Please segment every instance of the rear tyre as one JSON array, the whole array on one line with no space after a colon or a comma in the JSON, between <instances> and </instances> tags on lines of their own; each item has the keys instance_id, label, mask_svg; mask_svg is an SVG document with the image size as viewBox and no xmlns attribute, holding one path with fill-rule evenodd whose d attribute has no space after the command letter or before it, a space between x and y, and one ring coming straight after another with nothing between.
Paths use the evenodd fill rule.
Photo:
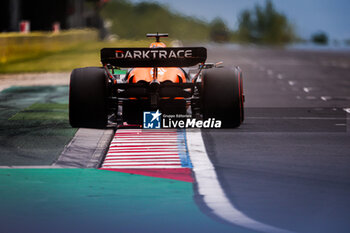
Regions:
<instances>
[{"instance_id":1,"label":"rear tyre","mask_svg":"<svg viewBox=\"0 0 350 233\"><path fill-rule=\"evenodd\" d=\"M69 120L72 127L97 128L105 128L107 124L108 110L107 106L108 88L108 77L106 76L104 68L96 67L88 67L75 69L71 73L69 97Z\"/></svg>"},{"instance_id":2,"label":"rear tyre","mask_svg":"<svg viewBox=\"0 0 350 233\"><path fill-rule=\"evenodd\" d=\"M240 68L235 68L238 69L238 76L239 86L240 90L239 88L240 97L241 113L241 123L243 123L244 119L244 103L245 99L243 91L243 83L242 70L241 72Z\"/></svg>"},{"instance_id":3,"label":"rear tyre","mask_svg":"<svg viewBox=\"0 0 350 233\"><path fill-rule=\"evenodd\" d=\"M215 69L211 69L204 72L202 78L202 111L204 119L213 118L222 122L222 127L227 128L232 128L239 127L243 121L244 117L243 102L243 86L241 78L240 70L238 68L232 69L221 69L217 68Z\"/></svg>"}]
</instances>

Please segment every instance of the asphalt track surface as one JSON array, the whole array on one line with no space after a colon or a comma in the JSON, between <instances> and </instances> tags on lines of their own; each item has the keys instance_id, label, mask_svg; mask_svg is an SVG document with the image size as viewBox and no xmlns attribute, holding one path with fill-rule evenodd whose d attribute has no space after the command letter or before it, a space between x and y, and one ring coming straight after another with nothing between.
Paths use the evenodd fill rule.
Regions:
<instances>
[{"instance_id":1,"label":"asphalt track surface","mask_svg":"<svg viewBox=\"0 0 350 233\"><path fill-rule=\"evenodd\" d=\"M202 130L202 135L208 155L215 168L221 185L226 195L239 210L256 221L283 229L295 232L350 232L350 147L350 118L346 111L350 106L350 54L313 51L293 51L277 49L242 49L222 47L209 47L209 62L224 61L225 65L238 65L243 69L246 115L245 123L237 129Z\"/></svg>"}]
</instances>

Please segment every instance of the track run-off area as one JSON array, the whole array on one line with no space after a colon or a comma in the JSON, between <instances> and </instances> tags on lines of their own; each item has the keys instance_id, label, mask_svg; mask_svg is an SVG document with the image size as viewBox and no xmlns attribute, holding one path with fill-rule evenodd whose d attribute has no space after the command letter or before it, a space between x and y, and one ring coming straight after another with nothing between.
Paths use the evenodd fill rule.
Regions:
<instances>
[{"instance_id":1,"label":"track run-off area","mask_svg":"<svg viewBox=\"0 0 350 233\"><path fill-rule=\"evenodd\" d=\"M0 232L180 232L303 232L307 233L350 232L350 116L350 52L314 51L209 45L208 50L208 62L223 61L225 66L239 65L243 72L245 101L245 122L238 129L171 129L149 130L120 128L103 130L85 129L72 129L68 122L68 95L67 76L64 82L46 86L7 87L0 94L0 210ZM15 79L18 86L20 80Z\"/></svg>"}]
</instances>

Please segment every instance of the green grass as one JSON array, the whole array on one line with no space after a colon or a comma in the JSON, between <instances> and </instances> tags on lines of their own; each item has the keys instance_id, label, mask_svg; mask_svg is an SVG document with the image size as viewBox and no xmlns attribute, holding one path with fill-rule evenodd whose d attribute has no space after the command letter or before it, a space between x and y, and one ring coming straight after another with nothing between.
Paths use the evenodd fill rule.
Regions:
<instances>
[{"instance_id":1,"label":"green grass","mask_svg":"<svg viewBox=\"0 0 350 233\"><path fill-rule=\"evenodd\" d=\"M69 118L68 117L68 104L54 103L34 103L34 104L12 116L9 120L39 120L43 121L47 120L56 121L64 121Z\"/></svg>"},{"instance_id":2,"label":"green grass","mask_svg":"<svg viewBox=\"0 0 350 233\"><path fill-rule=\"evenodd\" d=\"M96 36L96 32L92 31L73 31L71 32L66 32L61 35L54 35L46 33L32 33L29 35L21 35L10 33L0 34L0 74L11 73L42 72L57 72L70 71L75 68L90 66L100 66L100 49L106 47L148 47L150 40L137 41L123 40L119 40L114 42L98 41Z\"/></svg>"},{"instance_id":3,"label":"green grass","mask_svg":"<svg viewBox=\"0 0 350 233\"><path fill-rule=\"evenodd\" d=\"M14 61L21 60L37 58L42 56L61 51L74 48L81 43L88 42L92 42L97 41L98 37L97 31L91 30L71 30L67 31L62 31L61 33L39 32L32 32L27 34L17 33L0 33L0 63L3 64L10 63Z\"/></svg>"},{"instance_id":4,"label":"green grass","mask_svg":"<svg viewBox=\"0 0 350 233\"><path fill-rule=\"evenodd\" d=\"M68 119L68 102L69 88L66 86L39 86L37 87L12 87L0 92L1 111L0 112L0 165L50 165L58 158L65 146L72 138L75 134L77 129L70 127Z\"/></svg>"}]
</instances>

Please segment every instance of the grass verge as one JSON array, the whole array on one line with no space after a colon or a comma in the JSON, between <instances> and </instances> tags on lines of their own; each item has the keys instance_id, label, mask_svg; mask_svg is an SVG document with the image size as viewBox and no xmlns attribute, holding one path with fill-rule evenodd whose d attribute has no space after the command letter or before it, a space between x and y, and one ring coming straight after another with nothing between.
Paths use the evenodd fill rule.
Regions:
<instances>
[{"instance_id":1,"label":"grass verge","mask_svg":"<svg viewBox=\"0 0 350 233\"><path fill-rule=\"evenodd\" d=\"M19 165L50 165L55 162L63 150L65 145L70 141L75 134L76 130L70 127L68 120L68 86L45 86L41 87L12 87L0 93L0 142L0 165L4 166Z\"/></svg>"},{"instance_id":2,"label":"grass verge","mask_svg":"<svg viewBox=\"0 0 350 233\"><path fill-rule=\"evenodd\" d=\"M141 47L148 46L151 41L140 41L120 40L112 42L98 41L96 31L86 30L74 30L55 35L47 33L31 33L27 35L13 34L15 33L0 34L0 74L11 73L44 72L53 72L70 71L75 68L90 66L100 66L100 49L106 47Z\"/></svg>"}]
</instances>

